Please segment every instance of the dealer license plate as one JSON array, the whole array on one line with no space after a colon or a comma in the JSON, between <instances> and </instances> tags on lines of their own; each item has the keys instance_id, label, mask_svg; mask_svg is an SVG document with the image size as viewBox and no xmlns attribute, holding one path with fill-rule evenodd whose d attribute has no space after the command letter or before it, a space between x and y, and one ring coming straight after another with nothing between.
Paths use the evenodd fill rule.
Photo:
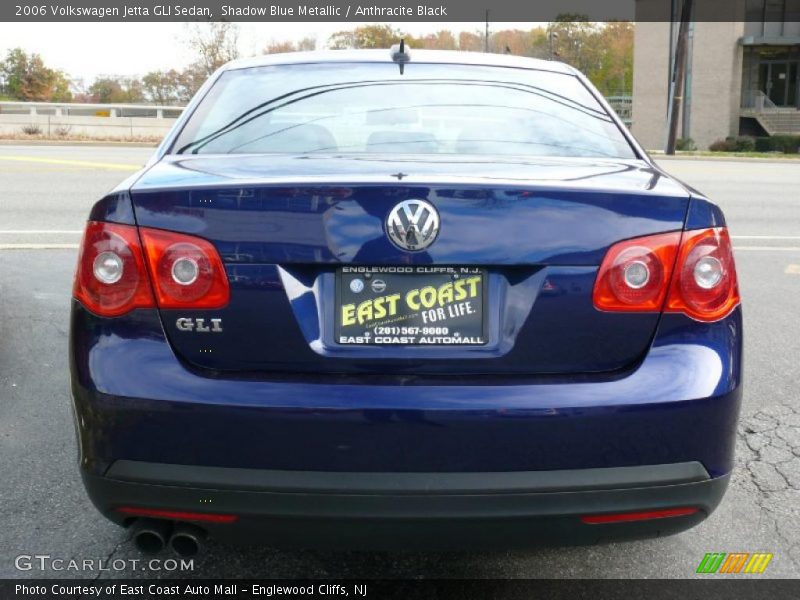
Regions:
<instances>
[{"instance_id":1,"label":"dealer license plate","mask_svg":"<svg viewBox=\"0 0 800 600\"><path fill-rule=\"evenodd\" d=\"M485 269L466 267L410 266L389 266L373 267L350 266L340 268L336 274L335 341L340 344L352 345L448 346L485 345L485 306L488 277Z\"/></svg>"}]
</instances>

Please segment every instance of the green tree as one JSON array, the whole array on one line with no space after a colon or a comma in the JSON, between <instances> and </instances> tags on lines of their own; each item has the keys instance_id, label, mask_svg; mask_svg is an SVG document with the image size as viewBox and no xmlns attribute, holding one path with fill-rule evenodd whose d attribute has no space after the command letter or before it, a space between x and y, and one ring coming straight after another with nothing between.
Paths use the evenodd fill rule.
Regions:
<instances>
[{"instance_id":1,"label":"green tree","mask_svg":"<svg viewBox=\"0 0 800 600\"><path fill-rule=\"evenodd\" d=\"M553 35L553 48L557 59L572 65L585 73L594 67L597 59L595 38L599 26L588 21L587 17L582 15L564 14L558 16L555 22L551 23L548 29L548 36Z\"/></svg>"},{"instance_id":2,"label":"green tree","mask_svg":"<svg viewBox=\"0 0 800 600\"><path fill-rule=\"evenodd\" d=\"M162 105L171 105L181 103L187 100L186 83L184 74L173 69L166 71L153 71L146 74L142 79L142 86L144 94L147 100L155 104Z\"/></svg>"},{"instance_id":3,"label":"green tree","mask_svg":"<svg viewBox=\"0 0 800 600\"><path fill-rule=\"evenodd\" d=\"M630 94L632 90L634 25L630 22L608 22L599 34L602 52L597 69L589 76L593 82L604 95L613 95Z\"/></svg>"},{"instance_id":4,"label":"green tree","mask_svg":"<svg viewBox=\"0 0 800 600\"><path fill-rule=\"evenodd\" d=\"M93 102L105 103L122 102L122 98L124 94L119 79L111 77L99 77L93 82L88 91Z\"/></svg>"},{"instance_id":5,"label":"green tree","mask_svg":"<svg viewBox=\"0 0 800 600\"><path fill-rule=\"evenodd\" d=\"M69 102L73 100L73 94L71 90L71 82L63 72L59 71L55 71L52 81L52 92L50 97L50 101L57 102Z\"/></svg>"},{"instance_id":6,"label":"green tree","mask_svg":"<svg viewBox=\"0 0 800 600\"><path fill-rule=\"evenodd\" d=\"M89 88L89 93L93 101L99 103L142 103L145 99L143 86L141 81L135 78L128 78L117 76L107 76L98 77Z\"/></svg>"},{"instance_id":7,"label":"green tree","mask_svg":"<svg viewBox=\"0 0 800 600\"><path fill-rule=\"evenodd\" d=\"M26 101L69 101L72 96L70 89L70 81L63 72L46 67L40 55L34 53L29 55L20 48L15 48L8 51L6 57L0 64L0 74L5 81L5 93L15 99Z\"/></svg>"},{"instance_id":8,"label":"green tree","mask_svg":"<svg viewBox=\"0 0 800 600\"><path fill-rule=\"evenodd\" d=\"M334 33L329 39L329 46L333 49L353 49L388 48L397 43L404 35L397 29L389 25L370 24L357 27L352 30L345 30ZM409 36L405 36L406 40L413 46Z\"/></svg>"},{"instance_id":9,"label":"green tree","mask_svg":"<svg viewBox=\"0 0 800 600\"><path fill-rule=\"evenodd\" d=\"M557 54L556 58L575 67L585 74L598 88L601 93L608 95L630 93L632 87L634 23L621 21L603 24L589 23L586 17L579 15L560 15L555 22L550 24L549 31L558 34L553 46Z\"/></svg>"}]
</instances>

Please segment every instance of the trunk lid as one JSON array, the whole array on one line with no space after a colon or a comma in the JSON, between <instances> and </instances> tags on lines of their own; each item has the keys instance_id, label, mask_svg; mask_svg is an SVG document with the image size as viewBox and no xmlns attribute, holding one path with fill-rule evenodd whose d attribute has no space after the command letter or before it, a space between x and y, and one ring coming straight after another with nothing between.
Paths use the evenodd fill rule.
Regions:
<instances>
[{"instance_id":1,"label":"trunk lid","mask_svg":"<svg viewBox=\"0 0 800 600\"><path fill-rule=\"evenodd\" d=\"M603 313L592 306L592 290L597 269L610 245L623 239L682 229L690 196L684 188L640 160L471 158L423 157L236 155L166 156L135 183L131 195L138 225L202 236L214 244L225 263L231 290L230 305L216 311L161 310L164 327L176 352L195 366L224 371L444 374L527 374L614 371L634 363L646 352L658 321L658 314ZM480 267L488 277L483 310L488 343L478 346L353 346L336 343L333 314L337 272L343 266L413 266ZM393 245L386 233L385 219L394 206L410 198L430 202L440 214L441 228L436 241L422 252L409 253ZM222 332L180 331L178 318L222 319Z\"/></svg>"}]
</instances>

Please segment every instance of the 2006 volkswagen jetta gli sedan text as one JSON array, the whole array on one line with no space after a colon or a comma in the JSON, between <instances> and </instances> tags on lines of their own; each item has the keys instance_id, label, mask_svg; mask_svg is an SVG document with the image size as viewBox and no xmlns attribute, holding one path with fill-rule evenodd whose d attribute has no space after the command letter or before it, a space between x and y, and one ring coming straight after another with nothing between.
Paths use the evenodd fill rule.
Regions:
<instances>
[{"instance_id":1,"label":"2006 volkswagen jetta gli sedan text","mask_svg":"<svg viewBox=\"0 0 800 600\"><path fill-rule=\"evenodd\" d=\"M586 78L564 64L496 55L393 50L276 55L227 64L205 84L146 167L94 204L84 236L75 280L70 343L72 385L83 480L94 505L110 520L135 528L134 538L142 550L157 551L167 542L184 555L195 551L204 534L224 541L243 537L268 544L349 547L478 547L580 542L672 534L698 524L719 504L729 479L741 392L742 314L729 236L721 211L700 193L672 179L651 161Z\"/></svg>"}]
</instances>

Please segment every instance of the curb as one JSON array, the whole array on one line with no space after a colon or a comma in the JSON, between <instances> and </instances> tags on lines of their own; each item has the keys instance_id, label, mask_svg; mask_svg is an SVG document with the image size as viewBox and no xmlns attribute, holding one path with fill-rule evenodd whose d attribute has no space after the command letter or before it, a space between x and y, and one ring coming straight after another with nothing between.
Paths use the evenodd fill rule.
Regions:
<instances>
[{"instance_id":1,"label":"curb","mask_svg":"<svg viewBox=\"0 0 800 600\"><path fill-rule=\"evenodd\" d=\"M719 156L693 155L675 155L669 156L661 153L647 152L655 162L666 160L664 161L679 160L688 161L692 160L699 161L724 162L755 162L784 164L789 163L795 163L800 164L800 155L794 158L764 157Z\"/></svg>"}]
</instances>

